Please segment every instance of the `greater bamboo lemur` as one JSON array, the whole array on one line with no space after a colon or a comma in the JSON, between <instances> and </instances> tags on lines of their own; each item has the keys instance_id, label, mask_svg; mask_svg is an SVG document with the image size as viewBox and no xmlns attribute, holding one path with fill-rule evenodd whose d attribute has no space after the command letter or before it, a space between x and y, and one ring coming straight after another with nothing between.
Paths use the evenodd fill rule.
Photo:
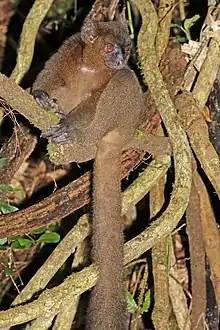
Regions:
<instances>
[{"instance_id":1,"label":"greater bamboo lemur","mask_svg":"<svg viewBox=\"0 0 220 330\"><path fill-rule=\"evenodd\" d=\"M81 33L71 37L64 43L55 55L51 57L37 78L33 86L33 93L38 103L47 110L55 109L62 113L60 123L43 134L53 142L59 144L69 143L81 146L75 151L76 158L86 162L91 157L95 158L94 169L93 212L93 250L94 260L99 268L99 278L95 287L92 291L87 328L94 330L119 330L126 329L126 319L125 296L123 281L123 224L120 216L121 210L121 151L133 138L139 123L140 112L143 108L143 101L140 86L133 71L128 68L127 63L131 47L126 21L121 17L114 21L104 22L97 22L87 18L82 28ZM83 159L77 156L77 152L82 153L82 148L91 149L91 155Z\"/></svg>"}]
</instances>

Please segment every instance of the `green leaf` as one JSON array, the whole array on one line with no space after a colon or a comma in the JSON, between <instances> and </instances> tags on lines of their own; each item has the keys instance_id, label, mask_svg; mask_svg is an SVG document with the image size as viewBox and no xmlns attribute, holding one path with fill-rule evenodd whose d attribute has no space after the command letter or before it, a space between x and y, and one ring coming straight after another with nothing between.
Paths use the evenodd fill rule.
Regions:
<instances>
[{"instance_id":1,"label":"green leaf","mask_svg":"<svg viewBox=\"0 0 220 330\"><path fill-rule=\"evenodd\" d=\"M14 212L18 210L18 208L14 206L4 203L0 203L0 211L4 214L6 214Z\"/></svg>"},{"instance_id":2,"label":"green leaf","mask_svg":"<svg viewBox=\"0 0 220 330\"><path fill-rule=\"evenodd\" d=\"M5 164L6 158L0 157L0 168L4 168L3 167Z\"/></svg>"},{"instance_id":3,"label":"green leaf","mask_svg":"<svg viewBox=\"0 0 220 330\"><path fill-rule=\"evenodd\" d=\"M8 236L8 241L11 242L15 241L23 237L21 236L10 236L9 238Z\"/></svg>"},{"instance_id":4,"label":"green leaf","mask_svg":"<svg viewBox=\"0 0 220 330\"><path fill-rule=\"evenodd\" d=\"M137 311L138 307L138 306L134 299L129 291L127 291L127 310L128 312L133 314L134 313Z\"/></svg>"},{"instance_id":5,"label":"green leaf","mask_svg":"<svg viewBox=\"0 0 220 330\"><path fill-rule=\"evenodd\" d=\"M0 190L5 191L14 191L14 188L10 185L4 184L0 184Z\"/></svg>"},{"instance_id":6,"label":"green leaf","mask_svg":"<svg viewBox=\"0 0 220 330\"><path fill-rule=\"evenodd\" d=\"M148 312L151 304L151 291L149 290L145 293L145 297L143 305L141 309L141 314L144 313Z\"/></svg>"},{"instance_id":7,"label":"green leaf","mask_svg":"<svg viewBox=\"0 0 220 330\"><path fill-rule=\"evenodd\" d=\"M186 42L187 42L187 38L182 36L177 35L175 38L176 41L182 44Z\"/></svg>"},{"instance_id":8,"label":"green leaf","mask_svg":"<svg viewBox=\"0 0 220 330\"><path fill-rule=\"evenodd\" d=\"M7 238L1 238L0 241L0 245L4 245L8 240Z\"/></svg>"},{"instance_id":9,"label":"green leaf","mask_svg":"<svg viewBox=\"0 0 220 330\"><path fill-rule=\"evenodd\" d=\"M39 227L41 228L36 229L29 234L34 235L40 234L46 231L47 227L45 226L43 227Z\"/></svg>"},{"instance_id":10,"label":"green leaf","mask_svg":"<svg viewBox=\"0 0 220 330\"><path fill-rule=\"evenodd\" d=\"M52 232L50 233L45 233L39 237L38 241L37 239L38 242L49 243L56 243L60 241L60 235L58 233Z\"/></svg>"},{"instance_id":11,"label":"green leaf","mask_svg":"<svg viewBox=\"0 0 220 330\"><path fill-rule=\"evenodd\" d=\"M33 243L33 241L27 238L21 238L19 239L18 240L19 243L22 247L26 248L30 247Z\"/></svg>"},{"instance_id":12,"label":"green leaf","mask_svg":"<svg viewBox=\"0 0 220 330\"><path fill-rule=\"evenodd\" d=\"M4 245L0 245L0 250L3 251L1 250L6 250L8 247Z\"/></svg>"},{"instance_id":13,"label":"green leaf","mask_svg":"<svg viewBox=\"0 0 220 330\"><path fill-rule=\"evenodd\" d=\"M193 17L186 19L185 18L184 25L184 29L188 31L189 31L190 28L197 22L200 17L200 15L194 15Z\"/></svg>"},{"instance_id":14,"label":"green leaf","mask_svg":"<svg viewBox=\"0 0 220 330\"><path fill-rule=\"evenodd\" d=\"M33 243L33 241L29 239L21 237L19 238L17 239L19 240L17 240L13 242L12 241L11 248L16 249L24 249L30 247Z\"/></svg>"},{"instance_id":15,"label":"green leaf","mask_svg":"<svg viewBox=\"0 0 220 330\"><path fill-rule=\"evenodd\" d=\"M194 15L194 16L190 18L185 20L184 23L184 28L186 35L187 39L190 40L191 40L190 28L193 26L200 17L200 15Z\"/></svg>"},{"instance_id":16,"label":"green leaf","mask_svg":"<svg viewBox=\"0 0 220 330\"><path fill-rule=\"evenodd\" d=\"M13 273L13 269L7 266L4 268L4 273L6 277L11 276Z\"/></svg>"},{"instance_id":17,"label":"green leaf","mask_svg":"<svg viewBox=\"0 0 220 330\"><path fill-rule=\"evenodd\" d=\"M11 248L14 249L24 249L25 247L21 245L20 245L19 241L15 241L11 244Z\"/></svg>"}]
</instances>

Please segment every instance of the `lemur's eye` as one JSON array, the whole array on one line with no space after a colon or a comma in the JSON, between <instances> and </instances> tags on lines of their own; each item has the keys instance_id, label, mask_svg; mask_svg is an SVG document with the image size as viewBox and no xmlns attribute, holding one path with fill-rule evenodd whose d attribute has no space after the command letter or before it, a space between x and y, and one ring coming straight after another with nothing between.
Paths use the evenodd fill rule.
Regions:
<instances>
[{"instance_id":1,"label":"lemur's eye","mask_svg":"<svg viewBox=\"0 0 220 330\"><path fill-rule=\"evenodd\" d=\"M105 52L107 52L108 53L113 51L114 50L114 46L110 43L109 43L105 45Z\"/></svg>"}]
</instances>

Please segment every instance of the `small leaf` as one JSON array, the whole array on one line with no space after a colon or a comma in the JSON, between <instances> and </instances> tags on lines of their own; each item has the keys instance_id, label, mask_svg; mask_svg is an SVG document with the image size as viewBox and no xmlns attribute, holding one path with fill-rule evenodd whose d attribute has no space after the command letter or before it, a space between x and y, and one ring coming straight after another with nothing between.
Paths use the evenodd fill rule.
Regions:
<instances>
[{"instance_id":1,"label":"small leaf","mask_svg":"<svg viewBox=\"0 0 220 330\"><path fill-rule=\"evenodd\" d=\"M33 243L33 241L29 239L25 238L22 238L18 239L19 244L23 247L26 248L30 247Z\"/></svg>"},{"instance_id":2,"label":"small leaf","mask_svg":"<svg viewBox=\"0 0 220 330\"><path fill-rule=\"evenodd\" d=\"M197 22L200 17L200 15L194 15L193 17L186 19L185 18L184 25L184 29L188 31L189 31L190 28Z\"/></svg>"},{"instance_id":3,"label":"small leaf","mask_svg":"<svg viewBox=\"0 0 220 330\"><path fill-rule=\"evenodd\" d=\"M11 248L14 249L24 249L25 247L21 245L20 245L19 241L15 241L11 244Z\"/></svg>"},{"instance_id":4,"label":"small leaf","mask_svg":"<svg viewBox=\"0 0 220 330\"><path fill-rule=\"evenodd\" d=\"M47 227L45 226L43 227L39 227L41 228L36 229L29 234L34 235L40 234L46 231Z\"/></svg>"},{"instance_id":5,"label":"small leaf","mask_svg":"<svg viewBox=\"0 0 220 330\"><path fill-rule=\"evenodd\" d=\"M8 247L4 245L0 245L0 250L3 251L1 250L6 250Z\"/></svg>"},{"instance_id":6,"label":"small leaf","mask_svg":"<svg viewBox=\"0 0 220 330\"><path fill-rule=\"evenodd\" d=\"M8 236L8 241L11 242L15 241L23 237L21 236L10 236L9 238Z\"/></svg>"},{"instance_id":7,"label":"small leaf","mask_svg":"<svg viewBox=\"0 0 220 330\"><path fill-rule=\"evenodd\" d=\"M177 35L175 38L176 41L182 44L186 42L187 42L187 38L186 37Z\"/></svg>"},{"instance_id":8,"label":"small leaf","mask_svg":"<svg viewBox=\"0 0 220 330\"><path fill-rule=\"evenodd\" d=\"M37 239L38 242L49 243L56 243L60 241L60 235L58 233L52 232L50 233L45 233L39 237L38 241Z\"/></svg>"},{"instance_id":9,"label":"small leaf","mask_svg":"<svg viewBox=\"0 0 220 330\"><path fill-rule=\"evenodd\" d=\"M191 40L190 28L193 26L200 17L199 15L194 15L194 16L190 18L185 20L184 23L184 28L186 35L186 36L188 40Z\"/></svg>"},{"instance_id":10,"label":"small leaf","mask_svg":"<svg viewBox=\"0 0 220 330\"><path fill-rule=\"evenodd\" d=\"M145 297L143 305L141 309L141 314L144 313L148 312L151 304L151 291L149 290L145 293Z\"/></svg>"},{"instance_id":11,"label":"small leaf","mask_svg":"<svg viewBox=\"0 0 220 330\"><path fill-rule=\"evenodd\" d=\"M14 206L4 203L0 203L0 211L4 214L6 214L14 212L18 210L18 208Z\"/></svg>"},{"instance_id":12,"label":"small leaf","mask_svg":"<svg viewBox=\"0 0 220 330\"><path fill-rule=\"evenodd\" d=\"M0 241L0 245L4 245L8 240L7 238L1 238Z\"/></svg>"},{"instance_id":13,"label":"small leaf","mask_svg":"<svg viewBox=\"0 0 220 330\"><path fill-rule=\"evenodd\" d=\"M4 164L5 164L6 158L0 157L0 168L3 168Z\"/></svg>"},{"instance_id":14,"label":"small leaf","mask_svg":"<svg viewBox=\"0 0 220 330\"><path fill-rule=\"evenodd\" d=\"M5 191L14 191L14 189L11 185L1 184L0 185L0 190Z\"/></svg>"},{"instance_id":15,"label":"small leaf","mask_svg":"<svg viewBox=\"0 0 220 330\"><path fill-rule=\"evenodd\" d=\"M4 273L6 277L11 276L13 273L13 269L7 266L4 268Z\"/></svg>"},{"instance_id":16,"label":"small leaf","mask_svg":"<svg viewBox=\"0 0 220 330\"><path fill-rule=\"evenodd\" d=\"M128 312L133 314L134 313L137 311L138 307L137 303L135 301L135 299L134 299L129 291L127 291L127 310Z\"/></svg>"}]
</instances>

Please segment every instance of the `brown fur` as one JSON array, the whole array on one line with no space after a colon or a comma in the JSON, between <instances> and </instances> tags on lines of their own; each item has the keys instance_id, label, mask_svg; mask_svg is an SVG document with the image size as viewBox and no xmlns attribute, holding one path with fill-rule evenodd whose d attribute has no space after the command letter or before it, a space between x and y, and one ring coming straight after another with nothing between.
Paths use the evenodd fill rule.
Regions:
<instances>
[{"instance_id":1,"label":"brown fur","mask_svg":"<svg viewBox=\"0 0 220 330\"><path fill-rule=\"evenodd\" d=\"M140 87L134 73L127 66L120 70L113 70L105 67L102 48L107 39L114 43L114 38L122 40L128 38L128 33L120 22L109 22L103 30L99 30L99 38L91 45L83 43L80 36L70 38L49 61L33 86L33 90L38 89L46 91L51 98L56 98L63 112L68 114L66 125L71 134L72 153L76 161L85 161L95 157L94 172L93 206L94 260L99 267L100 276L97 285L93 291L89 312L89 321L86 327L94 330L121 330L126 329L126 322L125 301L123 279L123 226L120 215L121 209L121 189L120 185L121 169L121 151L133 139L135 130L138 126L140 114L143 107L143 102ZM91 73L82 74L82 66L95 70ZM110 28L114 24L113 33L108 33L108 24Z\"/></svg>"},{"instance_id":2,"label":"brown fur","mask_svg":"<svg viewBox=\"0 0 220 330\"><path fill-rule=\"evenodd\" d=\"M79 105L83 101L90 97L96 91L103 91L106 85L113 75L115 74L116 70L110 69L104 65L106 55L104 52L104 44L114 42L116 38L122 42L126 41L124 35L128 35L128 33L123 25L120 21L105 22L98 22L94 23L97 27L93 33L93 22L87 21L82 32L69 38L60 48L57 53L50 58L43 69L38 76L33 86L32 90L42 90L48 93L51 98L56 98L60 107L65 114L69 113ZM84 37L84 41L82 41L82 34L96 33L93 35L94 41L91 42Z\"/></svg>"},{"instance_id":3,"label":"brown fur","mask_svg":"<svg viewBox=\"0 0 220 330\"><path fill-rule=\"evenodd\" d=\"M123 223L120 216L121 210L121 152L120 135L117 131L112 131L104 138L99 143L94 165L94 187L93 200L94 204L93 229L93 245L94 261L99 267L99 279L92 293L90 304L90 315L88 325L88 329L105 329L124 330L126 322L125 305L125 292L123 282L124 273L123 268Z\"/></svg>"},{"instance_id":4,"label":"brown fur","mask_svg":"<svg viewBox=\"0 0 220 330\"><path fill-rule=\"evenodd\" d=\"M97 95L98 102L95 105L94 98L89 99L84 102L84 107L81 105L68 115L68 119L72 126L72 134L73 140L85 145L89 144L90 146L94 143L95 147L102 137L115 128L120 127L121 131L121 137L127 142L131 139L139 123L139 117L138 113L143 106L140 88L134 73L128 68L124 68L124 69L117 71L106 87L101 96ZM83 124L79 122L79 118L85 118ZM132 95L132 101L128 96L130 92ZM131 108L131 103L132 105L135 108Z\"/></svg>"},{"instance_id":5,"label":"brown fur","mask_svg":"<svg viewBox=\"0 0 220 330\"><path fill-rule=\"evenodd\" d=\"M97 122L95 129L90 133L95 135L96 132L102 136L100 143L96 142L98 149L95 157L94 170L93 211L93 245L94 260L97 264L99 268L99 277L98 282L92 292L90 307L90 315L88 325L88 329L95 330L122 330L126 329L125 295L123 281L123 224L121 221L121 187L120 183L121 173L121 153L124 148L133 138L135 131L138 125L140 113L143 108L143 102L139 85L134 73L128 69L124 69L119 71L111 80L102 94L97 106L97 110L96 114ZM98 141L98 136L94 137L94 141Z\"/></svg>"}]
</instances>

